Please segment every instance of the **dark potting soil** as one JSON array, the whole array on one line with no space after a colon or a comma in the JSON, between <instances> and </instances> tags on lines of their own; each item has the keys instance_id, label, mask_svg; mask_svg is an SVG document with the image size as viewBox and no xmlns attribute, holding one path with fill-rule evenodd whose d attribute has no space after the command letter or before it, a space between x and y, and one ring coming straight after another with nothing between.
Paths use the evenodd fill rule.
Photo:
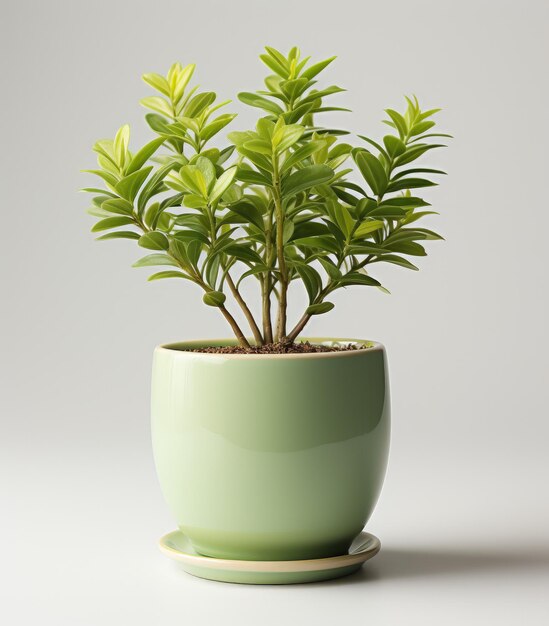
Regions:
<instances>
[{"instance_id":1,"label":"dark potting soil","mask_svg":"<svg viewBox=\"0 0 549 626\"><path fill-rule=\"evenodd\" d=\"M252 346L248 349L241 346L212 346L194 349L191 351L194 352L220 354L295 354L318 353L337 352L352 351L368 349L367 345L359 345L352 343L335 346L331 346L312 344L308 342L290 343L279 343L268 344L261 346Z\"/></svg>"}]
</instances>

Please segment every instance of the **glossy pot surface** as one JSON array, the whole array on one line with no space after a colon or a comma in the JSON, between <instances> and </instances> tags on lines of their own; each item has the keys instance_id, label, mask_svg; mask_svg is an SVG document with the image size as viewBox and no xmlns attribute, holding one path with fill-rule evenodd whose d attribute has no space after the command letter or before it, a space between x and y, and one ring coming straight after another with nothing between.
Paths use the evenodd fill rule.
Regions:
<instances>
[{"instance_id":1,"label":"glossy pot surface","mask_svg":"<svg viewBox=\"0 0 549 626\"><path fill-rule=\"evenodd\" d=\"M367 349L327 353L274 355L247 355L196 353L188 350L208 345L232 345L231 341L197 341L159 346L154 353L152 389L152 432L155 461L163 493L181 531L185 533L199 553L219 558L251 560L286 560L319 558L344 554L370 516L378 498L386 469L389 444L390 412L386 354L380 343L345 339L309 338L312 343L356 343L368 345Z\"/></svg>"}]
</instances>

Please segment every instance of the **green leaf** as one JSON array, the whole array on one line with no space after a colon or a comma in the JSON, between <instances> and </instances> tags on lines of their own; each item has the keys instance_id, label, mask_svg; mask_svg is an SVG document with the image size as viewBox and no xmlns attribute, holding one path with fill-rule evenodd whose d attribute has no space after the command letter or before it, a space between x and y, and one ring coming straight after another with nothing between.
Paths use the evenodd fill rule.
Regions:
<instances>
[{"instance_id":1,"label":"green leaf","mask_svg":"<svg viewBox=\"0 0 549 626\"><path fill-rule=\"evenodd\" d=\"M172 278L178 278L189 279L189 277L182 273L177 271L169 270L171 271L164 271L153 274L148 277L148 281L153 281L161 279Z\"/></svg>"},{"instance_id":2,"label":"green leaf","mask_svg":"<svg viewBox=\"0 0 549 626\"><path fill-rule=\"evenodd\" d=\"M108 212L117 214L126 215L131 215L133 211L133 204L130 202L121 198L110 198L101 203L101 208Z\"/></svg>"},{"instance_id":3,"label":"green leaf","mask_svg":"<svg viewBox=\"0 0 549 626\"><path fill-rule=\"evenodd\" d=\"M396 168L415 160L421 156L429 150L441 147L447 147L442 144L414 144L408 147L405 153L401 155L396 159L394 164Z\"/></svg>"},{"instance_id":4,"label":"green leaf","mask_svg":"<svg viewBox=\"0 0 549 626\"><path fill-rule=\"evenodd\" d=\"M334 173L332 169L325 165L310 165L295 172L285 179L282 186L282 191L284 196L291 196L310 188L328 181L333 177Z\"/></svg>"},{"instance_id":5,"label":"green leaf","mask_svg":"<svg viewBox=\"0 0 549 626\"><path fill-rule=\"evenodd\" d=\"M410 240L392 243L386 247L392 251L413 256L426 256L426 252L424 248L419 244Z\"/></svg>"},{"instance_id":6,"label":"green leaf","mask_svg":"<svg viewBox=\"0 0 549 626\"><path fill-rule=\"evenodd\" d=\"M371 263L380 262L386 262L394 264L413 270L418 271L419 268L406 259L402 257L395 255L390 254L386 254L372 260Z\"/></svg>"},{"instance_id":7,"label":"green leaf","mask_svg":"<svg viewBox=\"0 0 549 626\"><path fill-rule=\"evenodd\" d=\"M319 293L322 287L322 280L316 269L304 264L300 263L296 265L296 269L300 276L306 288L309 298L310 303L314 303L313 302Z\"/></svg>"},{"instance_id":8,"label":"green leaf","mask_svg":"<svg viewBox=\"0 0 549 626\"><path fill-rule=\"evenodd\" d=\"M216 98L216 94L213 92L205 92L195 96L188 102L183 111L183 116L186 117L193 118L199 116L203 111L207 107L214 102Z\"/></svg>"},{"instance_id":9,"label":"green leaf","mask_svg":"<svg viewBox=\"0 0 549 626\"><path fill-rule=\"evenodd\" d=\"M168 240L164 234L160 232L156 231L152 231L144 234L139 239L138 244L142 247L149 249L156 250L168 250L169 246Z\"/></svg>"},{"instance_id":10,"label":"green leaf","mask_svg":"<svg viewBox=\"0 0 549 626\"><path fill-rule=\"evenodd\" d=\"M242 167L238 167L236 175L237 179L243 182L250 184L270 187L272 184L272 182L258 172L251 169Z\"/></svg>"},{"instance_id":11,"label":"green leaf","mask_svg":"<svg viewBox=\"0 0 549 626\"><path fill-rule=\"evenodd\" d=\"M434 126L435 126L435 122L431 121L423 121L418 123L413 126L410 132L410 136L415 136L420 135L427 131Z\"/></svg>"},{"instance_id":12,"label":"green leaf","mask_svg":"<svg viewBox=\"0 0 549 626\"><path fill-rule=\"evenodd\" d=\"M330 279L335 280L341 278L341 272L337 266L329 258L325 257L319 257L318 260L323 267Z\"/></svg>"},{"instance_id":13,"label":"green leaf","mask_svg":"<svg viewBox=\"0 0 549 626\"><path fill-rule=\"evenodd\" d=\"M148 143L139 150L132 158L126 172L126 176L140 169L165 141L165 138L157 138Z\"/></svg>"},{"instance_id":14,"label":"green leaf","mask_svg":"<svg viewBox=\"0 0 549 626\"><path fill-rule=\"evenodd\" d=\"M262 109L268 112L278 116L284 113L283 109L278 105L272 101L266 98L250 92L242 92L238 94L238 99L245 104Z\"/></svg>"},{"instance_id":15,"label":"green leaf","mask_svg":"<svg viewBox=\"0 0 549 626\"><path fill-rule=\"evenodd\" d=\"M438 185L435 183L426 179L416 178L411 177L409 178L402 178L394 180L388 185L387 190L390 193L402 190L421 188L429 187Z\"/></svg>"},{"instance_id":16,"label":"green leaf","mask_svg":"<svg viewBox=\"0 0 549 626\"><path fill-rule=\"evenodd\" d=\"M372 145L384 156L389 160L390 158L388 152L378 143L366 136L360 135L357 136L362 139L371 145Z\"/></svg>"},{"instance_id":17,"label":"green leaf","mask_svg":"<svg viewBox=\"0 0 549 626\"><path fill-rule=\"evenodd\" d=\"M210 192L215 182L216 178L216 171L214 166L212 162L207 158L203 156L199 156L196 162L196 166L203 176L206 184L207 192L208 193Z\"/></svg>"},{"instance_id":18,"label":"green leaf","mask_svg":"<svg viewBox=\"0 0 549 626\"><path fill-rule=\"evenodd\" d=\"M256 251L246 245L240 244L232 244L224 248L223 252L228 255L236 258L242 261L247 263L262 264L263 260Z\"/></svg>"},{"instance_id":19,"label":"green leaf","mask_svg":"<svg viewBox=\"0 0 549 626\"><path fill-rule=\"evenodd\" d=\"M103 235L97 238L97 240L122 239L128 239L139 240L140 236L138 233L130 231L114 231Z\"/></svg>"},{"instance_id":20,"label":"green leaf","mask_svg":"<svg viewBox=\"0 0 549 626\"><path fill-rule=\"evenodd\" d=\"M387 109L384 111L388 114L397 130L402 140L406 138L408 130L406 122L402 115L396 111L391 109Z\"/></svg>"},{"instance_id":21,"label":"green leaf","mask_svg":"<svg viewBox=\"0 0 549 626\"><path fill-rule=\"evenodd\" d=\"M387 176L383 166L377 158L372 154L364 150L355 152L354 158L364 178L374 193L379 196L385 192L388 182Z\"/></svg>"},{"instance_id":22,"label":"green leaf","mask_svg":"<svg viewBox=\"0 0 549 626\"><path fill-rule=\"evenodd\" d=\"M334 253L338 253L340 250L336 240L331 236L314 236L310 237L303 237L298 239L294 239L294 243L300 246L304 246Z\"/></svg>"},{"instance_id":23,"label":"green leaf","mask_svg":"<svg viewBox=\"0 0 549 626\"><path fill-rule=\"evenodd\" d=\"M257 139L246 141L243 145L244 149L270 156L272 155L272 147L271 143L265 140Z\"/></svg>"},{"instance_id":24,"label":"green leaf","mask_svg":"<svg viewBox=\"0 0 549 626\"><path fill-rule=\"evenodd\" d=\"M81 171L85 173L90 173L100 177L109 185L114 188L118 182L118 178L111 173L106 171L100 170L85 169Z\"/></svg>"},{"instance_id":25,"label":"green leaf","mask_svg":"<svg viewBox=\"0 0 549 626\"><path fill-rule=\"evenodd\" d=\"M134 220L132 218L123 216L117 217L109 217L101 220L94 225L91 230L93 232L98 232L125 225L134 224Z\"/></svg>"},{"instance_id":26,"label":"green leaf","mask_svg":"<svg viewBox=\"0 0 549 626\"><path fill-rule=\"evenodd\" d=\"M159 115L152 113L144 115L146 120L151 129L160 134L167 135L171 135L170 125L165 118Z\"/></svg>"},{"instance_id":27,"label":"green leaf","mask_svg":"<svg viewBox=\"0 0 549 626\"><path fill-rule=\"evenodd\" d=\"M260 210L254 205L247 201L242 201L230 206L230 211L241 217L246 221L256 226L259 230L263 231L264 227L263 216Z\"/></svg>"},{"instance_id":28,"label":"green leaf","mask_svg":"<svg viewBox=\"0 0 549 626\"><path fill-rule=\"evenodd\" d=\"M188 165L181 168L180 173L181 180L183 184L188 190L205 198L208 198L208 191L205 177L196 165Z\"/></svg>"},{"instance_id":29,"label":"green leaf","mask_svg":"<svg viewBox=\"0 0 549 626\"><path fill-rule=\"evenodd\" d=\"M200 137L204 142L210 139L231 122L236 116L236 114L224 114L217 117L200 131Z\"/></svg>"},{"instance_id":30,"label":"green leaf","mask_svg":"<svg viewBox=\"0 0 549 626\"><path fill-rule=\"evenodd\" d=\"M151 254L141 258L133 264L133 268L163 265L178 266L171 257L165 254L160 254Z\"/></svg>"},{"instance_id":31,"label":"green leaf","mask_svg":"<svg viewBox=\"0 0 549 626\"><path fill-rule=\"evenodd\" d=\"M376 286L380 286L380 282L375 279L360 272L350 272L342 277L339 283L345 286L355 285Z\"/></svg>"},{"instance_id":32,"label":"green leaf","mask_svg":"<svg viewBox=\"0 0 549 626\"><path fill-rule=\"evenodd\" d=\"M226 299L226 295L222 292L218 291L211 291L203 294L203 301L206 305L214 307L219 307L223 305Z\"/></svg>"},{"instance_id":33,"label":"green leaf","mask_svg":"<svg viewBox=\"0 0 549 626\"><path fill-rule=\"evenodd\" d=\"M309 315L318 315L326 313L332 310L336 306L332 303L327 301L321 303L313 304L306 308L306 313Z\"/></svg>"},{"instance_id":34,"label":"green leaf","mask_svg":"<svg viewBox=\"0 0 549 626\"><path fill-rule=\"evenodd\" d=\"M291 124L283 127L280 140L276 137L277 133L273 134L273 145L278 153L281 153L295 144L302 136L305 130L303 126L296 124Z\"/></svg>"},{"instance_id":35,"label":"green leaf","mask_svg":"<svg viewBox=\"0 0 549 626\"><path fill-rule=\"evenodd\" d=\"M190 80L194 72L196 66L193 64L189 64L180 70L175 78L175 83L171 89L173 93L173 98L174 102L179 103Z\"/></svg>"},{"instance_id":36,"label":"green leaf","mask_svg":"<svg viewBox=\"0 0 549 626\"><path fill-rule=\"evenodd\" d=\"M115 189L122 197L130 202L133 202L144 182L153 168L151 165L147 167L134 172L123 178L115 185Z\"/></svg>"},{"instance_id":37,"label":"green leaf","mask_svg":"<svg viewBox=\"0 0 549 626\"><path fill-rule=\"evenodd\" d=\"M279 86L281 90L288 99L291 102L301 95L306 89L310 83L307 79L303 77L285 81L281 81Z\"/></svg>"},{"instance_id":38,"label":"green leaf","mask_svg":"<svg viewBox=\"0 0 549 626\"><path fill-rule=\"evenodd\" d=\"M167 117L173 118L173 111L171 105L163 98L159 96L154 96L150 97L147 97L140 100L140 104L145 107L155 111Z\"/></svg>"},{"instance_id":39,"label":"green leaf","mask_svg":"<svg viewBox=\"0 0 549 626\"><path fill-rule=\"evenodd\" d=\"M446 175L446 172L437 169L427 168L409 168L411 169L404 170L393 176L393 180L397 180L405 176L407 176L413 173L430 173L437 174Z\"/></svg>"},{"instance_id":40,"label":"green leaf","mask_svg":"<svg viewBox=\"0 0 549 626\"><path fill-rule=\"evenodd\" d=\"M361 223L357 228L354 233L353 238L362 238L384 227L384 222L381 220L377 220L368 220Z\"/></svg>"},{"instance_id":41,"label":"green leaf","mask_svg":"<svg viewBox=\"0 0 549 626\"><path fill-rule=\"evenodd\" d=\"M324 147L324 141L310 141L298 149L287 157L281 169L283 173L288 171L295 165L301 162Z\"/></svg>"},{"instance_id":42,"label":"green leaf","mask_svg":"<svg viewBox=\"0 0 549 626\"><path fill-rule=\"evenodd\" d=\"M287 67L277 60L266 54L261 54L259 58L277 75L283 78L287 78L289 74Z\"/></svg>"},{"instance_id":43,"label":"green leaf","mask_svg":"<svg viewBox=\"0 0 549 626\"><path fill-rule=\"evenodd\" d=\"M150 73L142 75L142 80L158 91L162 93L166 96L170 97L170 87L166 79L162 76L156 73Z\"/></svg>"},{"instance_id":44,"label":"green leaf","mask_svg":"<svg viewBox=\"0 0 549 626\"><path fill-rule=\"evenodd\" d=\"M400 155L404 153L406 149L405 143L400 139L392 135L388 135L383 138L384 144L386 148L388 154L393 158Z\"/></svg>"},{"instance_id":45,"label":"green leaf","mask_svg":"<svg viewBox=\"0 0 549 626\"><path fill-rule=\"evenodd\" d=\"M128 149L130 134L130 130L129 125L126 124L121 127L116 134L114 141L114 152L117 164L122 168L124 167L126 155Z\"/></svg>"},{"instance_id":46,"label":"green leaf","mask_svg":"<svg viewBox=\"0 0 549 626\"><path fill-rule=\"evenodd\" d=\"M301 73L301 76L308 79L312 79L313 78L327 67L331 63L336 59L336 55L323 61L317 63L311 66Z\"/></svg>"},{"instance_id":47,"label":"green leaf","mask_svg":"<svg viewBox=\"0 0 549 626\"><path fill-rule=\"evenodd\" d=\"M218 201L221 197L231 185L236 175L237 171L237 167L235 166L225 171L218 179L215 183L210 196L210 203L213 204Z\"/></svg>"},{"instance_id":48,"label":"green leaf","mask_svg":"<svg viewBox=\"0 0 549 626\"><path fill-rule=\"evenodd\" d=\"M189 229L191 230L180 230L176 232L173 236L177 241L185 242L198 241L205 244L210 244L208 237L204 233L197 230Z\"/></svg>"}]
</instances>

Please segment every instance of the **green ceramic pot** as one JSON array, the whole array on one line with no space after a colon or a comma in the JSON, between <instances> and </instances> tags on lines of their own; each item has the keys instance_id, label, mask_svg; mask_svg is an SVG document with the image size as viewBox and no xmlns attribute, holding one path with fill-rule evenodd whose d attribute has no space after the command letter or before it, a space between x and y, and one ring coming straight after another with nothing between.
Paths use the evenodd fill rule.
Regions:
<instances>
[{"instance_id":1,"label":"green ceramic pot","mask_svg":"<svg viewBox=\"0 0 549 626\"><path fill-rule=\"evenodd\" d=\"M390 425L389 391L385 350L380 343L358 341L369 349L343 352L281 355L231 355L196 353L187 350L208 345L230 345L232 341L198 341L157 346L154 355L152 389L152 430L154 455L162 490L180 528L200 554L220 558L250 560L289 560L319 558L344 554L367 521L378 499L387 465ZM310 342L331 344L357 341L345 339L308 338Z\"/></svg>"}]
</instances>

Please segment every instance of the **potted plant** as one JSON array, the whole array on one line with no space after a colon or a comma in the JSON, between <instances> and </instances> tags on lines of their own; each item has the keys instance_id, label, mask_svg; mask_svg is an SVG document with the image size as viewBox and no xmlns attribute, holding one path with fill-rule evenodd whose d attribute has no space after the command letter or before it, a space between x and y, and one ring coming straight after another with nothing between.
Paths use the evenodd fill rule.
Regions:
<instances>
[{"instance_id":1,"label":"potted plant","mask_svg":"<svg viewBox=\"0 0 549 626\"><path fill-rule=\"evenodd\" d=\"M318 77L335 57L314 64L294 47L286 56L269 46L260 58L270 70L262 90L238 94L239 101L259 111L255 129L229 132L227 144L217 142L236 114L218 112L228 101L217 102L216 94L189 87L195 66L173 64L166 76L146 73L143 78L157 93L140 101L150 111L145 118L156 137L135 152L130 150L129 126L122 126L113 139L95 143L99 169L85 170L101 178L106 188L86 188L93 196L91 214L99 219L92 228L100 240L130 239L151 252L133 264L137 267L166 266L149 276L149 280L180 278L197 286L206 305L217 308L232 330L234 339L190 341L157 347L154 355L152 397L153 446L161 486L187 545L165 542L165 550L195 556L186 569L198 575L247 582L283 582L326 578L353 571L361 562L342 561L332 568L326 565L344 555L370 516L380 491L386 467L389 441L389 398L385 349L378 342L343 338L300 338L309 320L334 308L330 297L336 290L355 285L384 289L375 277L376 264L389 263L416 270L409 257L425 256L424 242L442 237L417 224L433 212L416 191L436 184L424 176L444 173L416 164L439 145L432 118L438 109L421 110L416 97L408 98L404 113L386 109L388 133L378 142L364 135L351 144L345 131L321 126L323 112L348 110L325 103L331 96L345 90L337 86L317 87ZM293 284L304 287L309 304L298 319L288 319L288 299ZM257 308L245 300L240 290L244 280L257 285ZM319 562L326 568L310 566L303 575L303 564ZM237 307L248 328L234 314Z\"/></svg>"}]
</instances>

